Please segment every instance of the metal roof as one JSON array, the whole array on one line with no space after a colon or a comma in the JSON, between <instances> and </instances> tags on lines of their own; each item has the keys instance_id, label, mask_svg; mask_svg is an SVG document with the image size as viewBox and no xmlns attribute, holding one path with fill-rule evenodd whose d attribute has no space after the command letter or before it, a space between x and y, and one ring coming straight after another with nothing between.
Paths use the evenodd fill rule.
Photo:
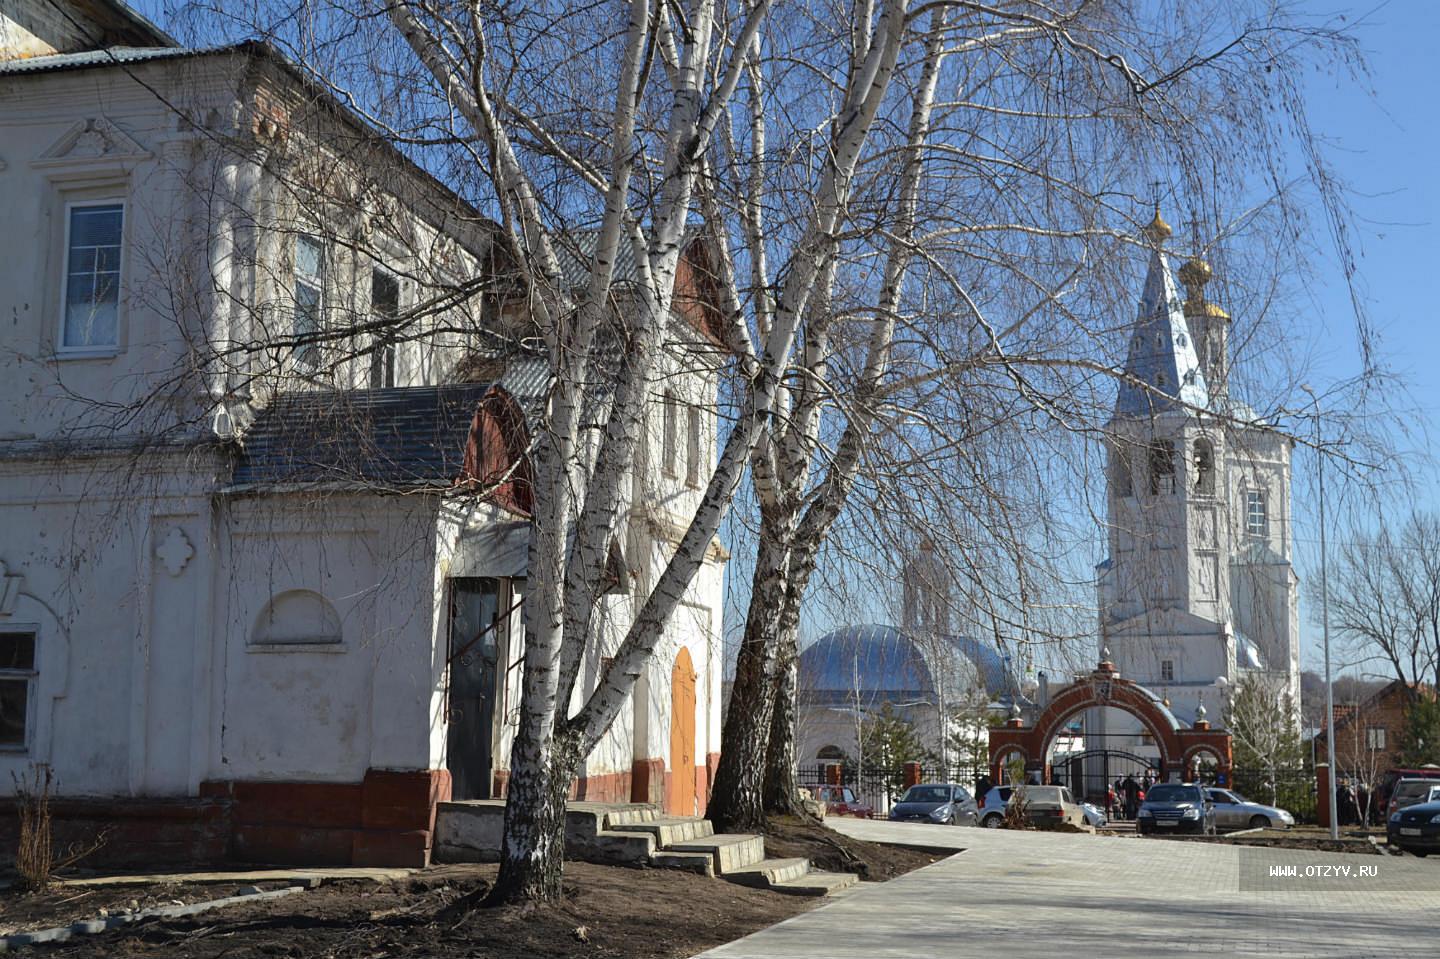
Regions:
<instances>
[{"instance_id":1,"label":"metal roof","mask_svg":"<svg viewBox=\"0 0 1440 959\"><path fill-rule=\"evenodd\" d=\"M1157 248L1152 251L1138 313L1138 320L1123 371L1149 388L1144 388L1132 382L1122 381L1118 391L1115 410L1118 415L1148 415L1187 407L1208 408L1208 392L1167 257L1161 249Z\"/></svg>"},{"instance_id":2,"label":"metal roof","mask_svg":"<svg viewBox=\"0 0 1440 959\"><path fill-rule=\"evenodd\" d=\"M919 642L903 630L889 625L869 624L843 627L831 632L800 652L798 664L798 685L813 700L815 693L836 693L869 701L889 701L926 698L935 695L934 675ZM989 695L999 695L1019 690L1003 656L991 646L969 636L943 636L938 642L972 662Z\"/></svg>"},{"instance_id":3,"label":"metal roof","mask_svg":"<svg viewBox=\"0 0 1440 959\"><path fill-rule=\"evenodd\" d=\"M532 423L549 379L544 364L527 358L510 364L495 382L347 391L318 390L280 394L259 414L242 437L231 488L307 486L360 486L372 490L450 487L460 475L471 424L480 401L493 385L502 387L516 399Z\"/></svg>"},{"instance_id":4,"label":"metal roof","mask_svg":"<svg viewBox=\"0 0 1440 959\"><path fill-rule=\"evenodd\" d=\"M199 49L172 47L128 47L119 46L94 50L0 61L0 75L37 73L125 64L141 63L158 60L175 59L223 51L237 48L224 46Z\"/></svg>"}]
</instances>

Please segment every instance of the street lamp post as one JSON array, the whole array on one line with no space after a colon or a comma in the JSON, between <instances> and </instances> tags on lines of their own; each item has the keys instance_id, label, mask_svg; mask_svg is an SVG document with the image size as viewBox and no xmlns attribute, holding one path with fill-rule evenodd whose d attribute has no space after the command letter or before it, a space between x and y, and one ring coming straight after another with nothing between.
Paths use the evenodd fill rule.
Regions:
<instances>
[{"instance_id":1,"label":"street lamp post","mask_svg":"<svg viewBox=\"0 0 1440 959\"><path fill-rule=\"evenodd\" d=\"M1329 823L1330 835L1333 840L1339 840L1338 815L1335 786L1337 777L1334 730L1333 688L1328 613L1328 555L1326 539L1327 528L1325 502L1324 461L1320 438L1320 408L1317 395L1308 384L1301 384L1301 390L1310 396L1314 409L1315 446L1318 463L1318 478L1321 568L1322 636L1324 655L1324 671L1326 694L1326 713L1325 724L1327 743L1327 760L1329 769L1327 807L1329 811Z\"/></svg>"}]
</instances>

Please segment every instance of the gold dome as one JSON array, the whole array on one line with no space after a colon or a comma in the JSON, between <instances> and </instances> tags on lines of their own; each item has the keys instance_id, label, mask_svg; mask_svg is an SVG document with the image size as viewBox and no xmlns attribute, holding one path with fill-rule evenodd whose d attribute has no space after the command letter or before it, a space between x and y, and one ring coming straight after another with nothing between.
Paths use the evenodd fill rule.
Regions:
<instances>
[{"instance_id":1,"label":"gold dome","mask_svg":"<svg viewBox=\"0 0 1440 959\"><path fill-rule=\"evenodd\" d=\"M1173 234L1173 230L1163 218L1157 205L1152 220L1142 230L1147 239L1156 245L1161 244Z\"/></svg>"},{"instance_id":2,"label":"gold dome","mask_svg":"<svg viewBox=\"0 0 1440 959\"><path fill-rule=\"evenodd\" d=\"M1201 316L1224 320L1230 320L1228 313L1215 303L1204 300L1203 289L1213 276L1213 270L1207 261L1197 256L1189 259L1179 268L1179 278L1186 291L1184 311L1187 316Z\"/></svg>"}]
</instances>

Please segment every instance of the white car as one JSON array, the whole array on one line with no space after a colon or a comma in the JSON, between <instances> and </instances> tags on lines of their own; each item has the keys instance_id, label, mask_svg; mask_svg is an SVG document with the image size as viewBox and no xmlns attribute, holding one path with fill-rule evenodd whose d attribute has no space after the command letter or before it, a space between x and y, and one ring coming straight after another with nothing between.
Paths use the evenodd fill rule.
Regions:
<instances>
[{"instance_id":1,"label":"white car","mask_svg":"<svg viewBox=\"0 0 1440 959\"><path fill-rule=\"evenodd\" d=\"M978 812L980 825L987 828L999 828L1004 818L1004 814L1016 787L1008 786L994 786L980 799ZM1107 825L1108 821L1104 811L1089 803L1078 803L1085 825L1099 828ZM1071 802L1068 790L1060 786L1064 802ZM1032 786L1026 788L1035 789L1048 788Z\"/></svg>"},{"instance_id":2,"label":"white car","mask_svg":"<svg viewBox=\"0 0 1440 959\"><path fill-rule=\"evenodd\" d=\"M1207 787L1206 798L1213 804L1217 831L1263 828L1288 828L1294 825L1295 820L1289 812L1280 808L1252 802L1232 791L1224 788Z\"/></svg>"}]
</instances>

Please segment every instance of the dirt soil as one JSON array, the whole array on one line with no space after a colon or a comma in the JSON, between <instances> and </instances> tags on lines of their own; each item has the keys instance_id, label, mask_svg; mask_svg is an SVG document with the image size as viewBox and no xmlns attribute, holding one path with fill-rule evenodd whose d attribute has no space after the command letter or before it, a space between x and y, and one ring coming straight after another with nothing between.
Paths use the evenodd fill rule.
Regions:
<instances>
[{"instance_id":1,"label":"dirt soil","mask_svg":"<svg viewBox=\"0 0 1440 959\"><path fill-rule=\"evenodd\" d=\"M770 817L765 835L766 855L773 858L809 858L816 869L828 871L856 873L864 881L885 881L945 858L946 854L864 841L847 836L820 824L794 817ZM941 830L949 827L935 826Z\"/></svg>"},{"instance_id":2,"label":"dirt soil","mask_svg":"<svg viewBox=\"0 0 1440 959\"><path fill-rule=\"evenodd\" d=\"M284 881L254 883L177 883L113 886L55 886L44 892L22 893L12 888L0 890L0 936L43 928L69 924L80 920L101 918L126 912L168 905L186 904L237 895L240 889L252 886L264 890L285 887Z\"/></svg>"},{"instance_id":3,"label":"dirt soil","mask_svg":"<svg viewBox=\"0 0 1440 959\"><path fill-rule=\"evenodd\" d=\"M494 881L495 865L443 866L394 883L338 882L290 897L241 905L181 919L156 920L51 946L21 947L15 954L36 957L164 957L168 959L251 959L292 956L310 959L372 959L376 957L442 956L493 959L607 959L612 956L639 959L678 959L735 939L809 909L824 901L749 888L677 871L568 863L565 868L566 899L554 906L476 910L457 919L443 909L464 894ZM139 898L133 888L116 896Z\"/></svg>"}]
</instances>

